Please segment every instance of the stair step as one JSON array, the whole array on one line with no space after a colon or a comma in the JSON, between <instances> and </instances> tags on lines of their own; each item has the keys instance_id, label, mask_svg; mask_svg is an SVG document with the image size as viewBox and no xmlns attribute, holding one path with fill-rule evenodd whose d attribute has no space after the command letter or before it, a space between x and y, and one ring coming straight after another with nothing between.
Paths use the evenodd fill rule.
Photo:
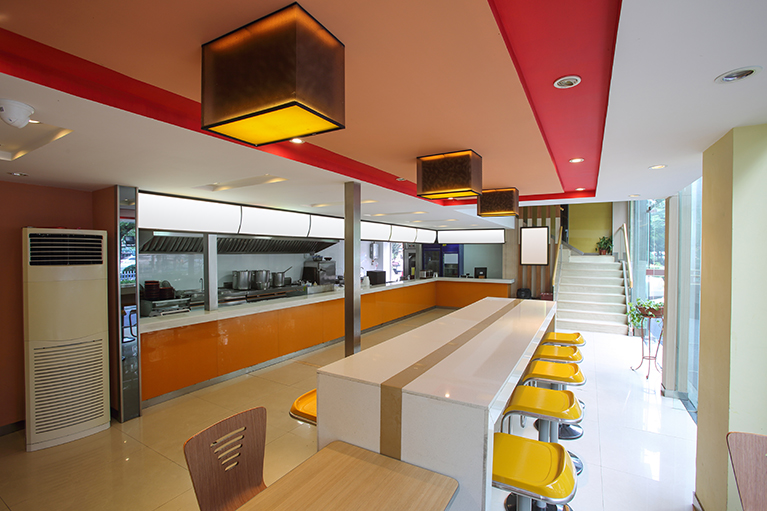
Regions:
<instances>
[{"instance_id":1,"label":"stair step","mask_svg":"<svg viewBox=\"0 0 767 511\"><path fill-rule=\"evenodd\" d=\"M562 268L561 276L582 277L596 277L623 278L623 272L619 270L583 270Z\"/></svg>"},{"instance_id":2,"label":"stair step","mask_svg":"<svg viewBox=\"0 0 767 511\"><path fill-rule=\"evenodd\" d=\"M624 291L623 285L605 285L593 284L589 285L560 283L559 288L560 293L564 292L567 293L587 293L610 294L622 295Z\"/></svg>"},{"instance_id":3,"label":"stair step","mask_svg":"<svg viewBox=\"0 0 767 511\"><path fill-rule=\"evenodd\" d=\"M568 301L560 299L557 303L558 311L564 309L574 311L590 311L602 313L609 313L626 314L626 307L625 303L610 303L602 302L580 301Z\"/></svg>"},{"instance_id":4,"label":"stair step","mask_svg":"<svg viewBox=\"0 0 767 511\"><path fill-rule=\"evenodd\" d=\"M625 304L625 296L622 294L601 294L587 293L565 292L560 289L557 299L565 301L586 302L598 302L602 303Z\"/></svg>"},{"instance_id":5,"label":"stair step","mask_svg":"<svg viewBox=\"0 0 767 511\"><path fill-rule=\"evenodd\" d=\"M591 321L569 320L567 319L561 320L557 317L556 322L556 329L569 330L573 330L581 332L589 332L612 333L623 335L628 335L628 325L615 324L615 323L599 321Z\"/></svg>"},{"instance_id":6,"label":"stair step","mask_svg":"<svg viewBox=\"0 0 767 511\"><path fill-rule=\"evenodd\" d=\"M564 320L578 320L590 322L596 321L601 322L606 322L624 325L628 325L628 319L626 314L606 312L588 311L563 309L558 307L557 312L557 318Z\"/></svg>"},{"instance_id":7,"label":"stair step","mask_svg":"<svg viewBox=\"0 0 767 511\"><path fill-rule=\"evenodd\" d=\"M585 277L565 275L563 274L560 279L560 284L589 285L596 285L623 286L623 278L613 277Z\"/></svg>"},{"instance_id":8,"label":"stair step","mask_svg":"<svg viewBox=\"0 0 767 511\"><path fill-rule=\"evenodd\" d=\"M570 268L574 267L582 269L602 269L621 270L621 263L617 262L574 262L571 260L563 263L563 268Z\"/></svg>"}]
</instances>

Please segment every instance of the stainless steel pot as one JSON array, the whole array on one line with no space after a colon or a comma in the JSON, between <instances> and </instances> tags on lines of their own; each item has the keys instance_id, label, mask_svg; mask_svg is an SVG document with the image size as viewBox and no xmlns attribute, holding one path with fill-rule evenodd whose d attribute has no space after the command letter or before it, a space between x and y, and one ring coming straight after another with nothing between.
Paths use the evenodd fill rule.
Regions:
<instances>
[{"instance_id":1,"label":"stainless steel pot","mask_svg":"<svg viewBox=\"0 0 767 511\"><path fill-rule=\"evenodd\" d=\"M236 270L232 272L233 277L232 282L232 288L238 290L246 290L250 288L250 270Z\"/></svg>"},{"instance_id":2,"label":"stainless steel pot","mask_svg":"<svg viewBox=\"0 0 767 511\"><path fill-rule=\"evenodd\" d=\"M251 270L251 289L263 290L268 288L271 279L270 270Z\"/></svg>"},{"instance_id":3,"label":"stainless steel pot","mask_svg":"<svg viewBox=\"0 0 767 511\"><path fill-rule=\"evenodd\" d=\"M285 283L285 272L271 272L271 279L272 287L277 288L284 287Z\"/></svg>"}]
</instances>

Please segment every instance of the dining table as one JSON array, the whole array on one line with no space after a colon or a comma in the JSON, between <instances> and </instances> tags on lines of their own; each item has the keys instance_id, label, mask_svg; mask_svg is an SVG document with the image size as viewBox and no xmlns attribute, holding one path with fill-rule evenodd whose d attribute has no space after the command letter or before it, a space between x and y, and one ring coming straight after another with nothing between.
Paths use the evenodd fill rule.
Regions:
<instances>
[{"instance_id":1,"label":"dining table","mask_svg":"<svg viewBox=\"0 0 767 511\"><path fill-rule=\"evenodd\" d=\"M444 511L450 503L458 488L458 482L453 478L341 441L334 441L323 448L240 507L240 511L294 511L298 509L310 509L314 511L390 510L405 511Z\"/></svg>"}]
</instances>

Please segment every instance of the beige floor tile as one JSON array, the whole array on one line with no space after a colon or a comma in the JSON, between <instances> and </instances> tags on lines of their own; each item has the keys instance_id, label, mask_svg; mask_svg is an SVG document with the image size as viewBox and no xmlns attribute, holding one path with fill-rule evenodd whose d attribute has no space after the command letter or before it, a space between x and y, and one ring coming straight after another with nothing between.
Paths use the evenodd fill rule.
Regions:
<instances>
[{"instance_id":1,"label":"beige floor tile","mask_svg":"<svg viewBox=\"0 0 767 511\"><path fill-rule=\"evenodd\" d=\"M317 377L312 377L290 386L297 390L302 394L303 394L317 388Z\"/></svg>"},{"instance_id":2,"label":"beige floor tile","mask_svg":"<svg viewBox=\"0 0 767 511\"><path fill-rule=\"evenodd\" d=\"M289 433L266 445L265 459L264 478L265 482L268 486L307 459L316 452L316 442L291 433Z\"/></svg>"},{"instance_id":3,"label":"beige floor tile","mask_svg":"<svg viewBox=\"0 0 767 511\"><path fill-rule=\"evenodd\" d=\"M10 511L10 509L0 498L0 511Z\"/></svg>"},{"instance_id":4,"label":"beige floor tile","mask_svg":"<svg viewBox=\"0 0 767 511\"><path fill-rule=\"evenodd\" d=\"M5 458L0 466L0 497L14 510L67 509L92 510L154 509L191 488L191 481L186 470L154 451L142 445L115 427L95 435L66 444L31 453L21 452Z\"/></svg>"},{"instance_id":5,"label":"beige floor tile","mask_svg":"<svg viewBox=\"0 0 767 511\"><path fill-rule=\"evenodd\" d=\"M23 429L0 437L0 464L3 457L16 453L16 452L25 450L25 433Z\"/></svg>"},{"instance_id":6,"label":"beige floor tile","mask_svg":"<svg viewBox=\"0 0 767 511\"><path fill-rule=\"evenodd\" d=\"M156 511L199 511L199 506L193 489L190 489L182 494L159 507L158 507Z\"/></svg>"},{"instance_id":7,"label":"beige floor tile","mask_svg":"<svg viewBox=\"0 0 767 511\"><path fill-rule=\"evenodd\" d=\"M296 358L295 360L305 362L320 367L327 365L343 358L344 356L344 345L342 341L333 345Z\"/></svg>"},{"instance_id":8,"label":"beige floor tile","mask_svg":"<svg viewBox=\"0 0 767 511\"><path fill-rule=\"evenodd\" d=\"M268 368L255 372L260 377L278 383L286 385L292 385L300 381L316 375L317 366L308 364L297 361L290 361L286 363L277 364Z\"/></svg>"}]
</instances>

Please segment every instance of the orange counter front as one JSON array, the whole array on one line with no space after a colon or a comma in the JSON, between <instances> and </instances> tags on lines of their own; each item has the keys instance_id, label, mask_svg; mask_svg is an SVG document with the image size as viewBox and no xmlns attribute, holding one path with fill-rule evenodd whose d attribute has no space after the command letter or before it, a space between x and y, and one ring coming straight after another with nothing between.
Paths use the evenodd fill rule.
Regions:
<instances>
[{"instance_id":1,"label":"orange counter front","mask_svg":"<svg viewBox=\"0 0 767 511\"><path fill-rule=\"evenodd\" d=\"M260 312L257 305L251 305L243 314L223 319L197 320L188 325L165 328L156 328L141 334L141 370L142 400L147 400L314 346L344 337L344 311L342 293L329 293L313 303L301 305L286 301L284 307ZM481 282L467 279L434 279L366 291L361 297L361 325L364 330L437 306L460 308L487 296L509 298L510 283ZM270 302L271 309L278 305L279 300Z\"/></svg>"}]
</instances>

